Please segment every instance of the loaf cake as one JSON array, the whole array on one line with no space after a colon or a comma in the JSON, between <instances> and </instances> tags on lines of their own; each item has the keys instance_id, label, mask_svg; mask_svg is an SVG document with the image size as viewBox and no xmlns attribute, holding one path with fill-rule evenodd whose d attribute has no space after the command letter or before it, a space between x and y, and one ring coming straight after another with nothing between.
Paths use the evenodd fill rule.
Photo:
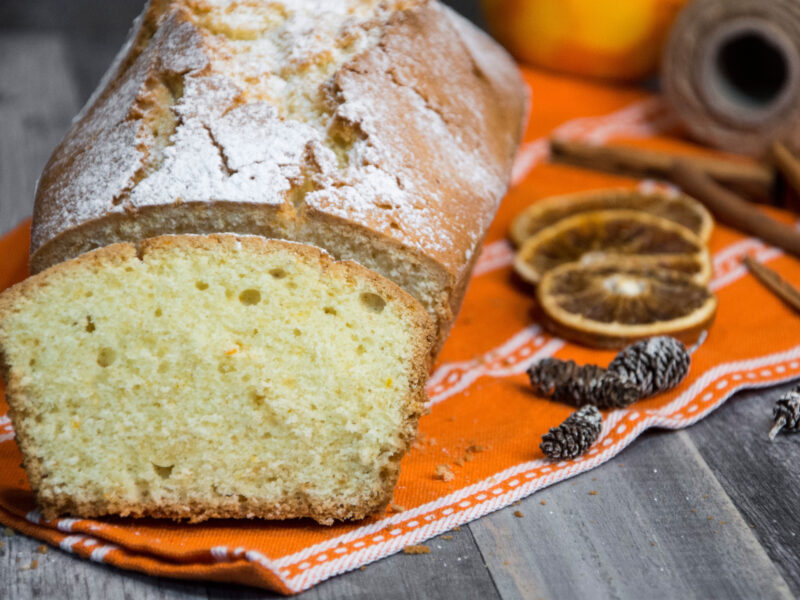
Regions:
<instances>
[{"instance_id":1,"label":"loaf cake","mask_svg":"<svg viewBox=\"0 0 800 600\"><path fill-rule=\"evenodd\" d=\"M423 389L434 328L425 310L401 288L356 263L335 261L327 254L310 246L252 236L211 235L203 236L165 236L134 244L114 244L52 267L0 295L0 347L9 404L29 481L45 518L68 513L85 517L109 514L182 518L198 521L213 517L313 518L322 523L364 516L387 505L425 400Z\"/></svg>"},{"instance_id":2,"label":"loaf cake","mask_svg":"<svg viewBox=\"0 0 800 600\"><path fill-rule=\"evenodd\" d=\"M38 184L34 217L31 264L34 272L108 243L132 242L167 233L230 232L299 241L324 248L336 258L354 260L400 285L423 305L437 324L439 346L443 342L460 304L473 263L508 182L527 107L527 90L512 59L491 39L449 9L432 0L151 0L100 88L51 157Z\"/></svg>"},{"instance_id":3,"label":"loaf cake","mask_svg":"<svg viewBox=\"0 0 800 600\"><path fill-rule=\"evenodd\" d=\"M213 517L313 518L322 523L366 516L387 504L422 407L427 370L455 317L484 236L506 187L526 112L527 93L514 63L496 44L450 10L430 0L150 0L100 87L52 156L38 184L32 234L32 278L0 296L0 349L12 415L29 480L45 516L110 514L202 519Z\"/></svg>"}]
</instances>

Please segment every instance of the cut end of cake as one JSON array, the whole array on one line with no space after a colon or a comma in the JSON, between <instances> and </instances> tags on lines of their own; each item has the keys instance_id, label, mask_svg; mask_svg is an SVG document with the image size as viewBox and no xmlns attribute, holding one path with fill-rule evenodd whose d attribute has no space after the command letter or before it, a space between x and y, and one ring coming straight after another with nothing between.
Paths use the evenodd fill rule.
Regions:
<instances>
[{"instance_id":1,"label":"cut end of cake","mask_svg":"<svg viewBox=\"0 0 800 600\"><path fill-rule=\"evenodd\" d=\"M311 517L321 523L361 518L387 505L422 409L433 328L424 309L399 287L355 263L338 262L314 247L252 236L211 235L207 236L168 236L147 240L138 247L121 243L83 255L31 278L0 296L0 344L11 414L31 485L45 517L117 515L166 517L199 521L214 517L273 518Z\"/></svg>"}]
</instances>

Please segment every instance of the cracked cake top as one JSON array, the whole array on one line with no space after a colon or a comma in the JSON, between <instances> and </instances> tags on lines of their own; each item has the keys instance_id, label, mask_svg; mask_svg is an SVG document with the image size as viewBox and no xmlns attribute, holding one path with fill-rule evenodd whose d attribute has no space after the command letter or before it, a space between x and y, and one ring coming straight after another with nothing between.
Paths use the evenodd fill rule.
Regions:
<instances>
[{"instance_id":1,"label":"cracked cake top","mask_svg":"<svg viewBox=\"0 0 800 600\"><path fill-rule=\"evenodd\" d=\"M150 3L111 79L55 152L39 185L33 251L73 227L113 214L130 215L147 206L200 202L278 204L288 219L302 218L304 210L320 211L363 225L430 255L456 271L464 265L482 227L473 227L474 220L489 220L504 188L514 143L493 142L498 116L491 104L510 105L514 99L497 92L518 84L518 77L505 54L447 9L426 0L273 1L163 0ZM492 79L494 88L469 85L474 78Z\"/></svg>"}]
</instances>

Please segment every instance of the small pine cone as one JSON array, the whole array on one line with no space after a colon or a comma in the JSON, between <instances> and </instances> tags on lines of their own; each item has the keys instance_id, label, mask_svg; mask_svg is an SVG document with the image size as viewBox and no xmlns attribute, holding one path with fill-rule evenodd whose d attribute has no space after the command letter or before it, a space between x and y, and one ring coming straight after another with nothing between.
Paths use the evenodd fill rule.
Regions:
<instances>
[{"instance_id":1,"label":"small pine cone","mask_svg":"<svg viewBox=\"0 0 800 600\"><path fill-rule=\"evenodd\" d=\"M623 408L638 400L640 396L638 387L634 383L629 382L614 374L596 367L600 371L591 377L578 377L567 381L555 389L552 397L555 401L579 407L586 405L592 405L603 409L614 408Z\"/></svg>"},{"instance_id":2,"label":"small pine cone","mask_svg":"<svg viewBox=\"0 0 800 600\"><path fill-rule=\"evenodd\" d=\"M639 390L635 384L628 382L596 365L578 365L572 360L564 361L553 358L546 358L533 364L527 371L536 395L551 397L555 401L578 407L590 404L603 408L619 408L627 406L639 399Z\"/></svg>"},{"instance_id":3,"label":"small pine cone","mask_svg":"<svg viewBox=\"0 0 800 600\"><path fill-rule=\"evenodd\" d=\"M793 433L800 432L800 386L797 387L785 394L777 401L773 411L774 426L769 433L769 439L773 440L779 432Z\"/></svg>"},{"instance_id":4,"label":"small pine cone","mask_svg":"<svg viewBox=\"0 0 800 600\"><path fill-rule=\"evenodd\" d=\"M667 336L659 336L637 342L622 350L608 366L608 371L617 374L622 378L637 385L642 399L668 390L678 385L688 374L690 363L690 356L683 344L674 338Z\"/></svg>"},{"instance_id":5,"label":"small pine cone","mask_svg":"<svg viewBox=\"0 0 800 600\"><path fill-rule=\"evenodd\" d=\"M552 459L572 459L586 452L599 436L602 425L602 415L595 406L588 405L571 414L560 426L551 429L542 438L540 447L546 456Z\"/></svg>"},{"instance_id":6,"label":"small pine cone","mask_svg":"<svg viewBox=\"0 0 800 600\"><path fill-rule=\"evenodd\" d=\"M588 380L594 378L605 370L594 365L580 366L572 360L562 360L555 358L545 358L531 365L527 371L530 380L536 394L545 397L550 397L554 394L555 390L569 381L578 378Z\"/></svg>"}]
</instances>

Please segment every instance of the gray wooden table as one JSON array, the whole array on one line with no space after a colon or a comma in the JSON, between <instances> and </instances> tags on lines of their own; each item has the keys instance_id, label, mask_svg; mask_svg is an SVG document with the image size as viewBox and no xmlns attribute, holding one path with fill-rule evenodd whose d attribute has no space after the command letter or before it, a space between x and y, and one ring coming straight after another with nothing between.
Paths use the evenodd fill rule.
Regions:
<instances>
[{"instance_id":1,"label":"gray wooden table","mask_svg":"<svg viewBox=\"0 0 800 600\"><path fill-rule=\"evenodd\" d=\"M506 598L782 598L800 595L800 438L785 437L771 445L766 439L773 399L788 386L737 395L707 419L682 432L648 432L613 461L594 470L536 493L517 506L498 511L452 533L452 539L436 538L430 541L431 555L396 555L319 585L302 598ZM33 185L44 163L117 49L141 0L0 0L0 234L31 213ZM35 551L40 542L21 536L0 536L0 598L268 598L274 595L254 589L153 578L92 563L54 549L41 556ZM452 2L470 17L477 17L476 2ZM21 570L37 557L37 569Z\"/></svg>"}]
</instances>

